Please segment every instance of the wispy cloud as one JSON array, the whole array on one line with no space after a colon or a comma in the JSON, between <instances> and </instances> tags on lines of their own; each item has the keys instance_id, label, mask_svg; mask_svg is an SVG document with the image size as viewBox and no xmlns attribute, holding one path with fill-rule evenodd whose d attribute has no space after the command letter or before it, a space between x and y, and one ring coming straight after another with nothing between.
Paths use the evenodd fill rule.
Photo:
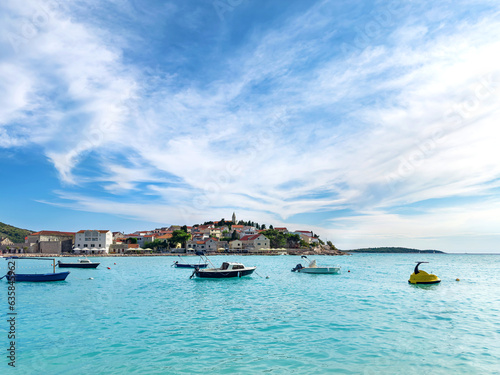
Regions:
<instances>
[{"instance_id":1,"label":"wispy cloud","mask_svg":"<svg viewBox=\"0 0 500 375\"><path fill-rule=\"evenodd\" d=\"M187 46L164 49L167 57L151 53L166 64L161 67L139 60L132 46L152 38L143 32L144 11L135 1L108 5L131 25L121 37L111 33L119 28L104 17L87 23L73 4L53 10L45 26L37 28L37 35L3 57L0 72L3 90L11 94L3 100L0 115L2 148L30 143L42 146L67 185L58 204L99 212L126 212L136 218L156 206L156 221L187 222L237 210L253 217L286 224L289 217L299 214L349 209L361 213L344 219L355 226L352 237L368 230L366 223L373 219L401 228L391 233L377 226L379 242L404 233L411 237L412 228L420 222L441 221L440 234L455 233L452 216L426 210L409 218L394 212L394 208L431 199L494 195L494 181L499 178L496 118L498 114L500 73L498 61L500 23L496 4L484 2L472 12L461 12L471 4L462 3L452 9L443 4L430 7L404 4L379 5L365 13L353 6L318 2L305 11L278 18L269 27L255 28L230 49L224 49L229 34L215 14L209 15L220 37L209 36L218 43L211 49L204 47L194 61L205 58L208 65L194 68L187 66L195 51ZM157 11L183 20L174 24L197 45L207 8L201 5L188 14L177 6L167 4ZM9 1L3 31L19 33L22 21L33 17L38 8L36 2L24 7ZM92 197L85 192L86 185L97 181L107 198ZM97 153L99 161L90 175L81 168ZM231 11L233 19L249 8L243 7ZM489 211L483 210L483 220L490 220ZM22 135L18 130L17 123L22 123Z\"/></svg>"}]
</instances>

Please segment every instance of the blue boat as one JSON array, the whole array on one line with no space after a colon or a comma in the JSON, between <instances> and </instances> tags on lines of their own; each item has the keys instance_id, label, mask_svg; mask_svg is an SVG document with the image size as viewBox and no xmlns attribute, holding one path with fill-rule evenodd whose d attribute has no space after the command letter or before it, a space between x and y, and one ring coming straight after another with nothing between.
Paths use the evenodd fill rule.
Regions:
<instances>
[{"instance_id":1,"label":"blue boat","mask_svg":"<svg viewBox=\"0 0 500 375\"><path fill-rule=\"evenodd\" d=\"M66 279L70 272L66 270L66 272L51 273L45 274L9 274L5 275L8 281L13 281L18 282L22 281L33 282L41 282L58 281L62 281Z\"/></svg>"},{"instance_id":2,"label":"blue boat","mask_svg":"<svg viewBox=\"0 0 500 375\"><path fill-rule=\"evenodd\" d=\"M53 271L52 273L38 274L22 274L16 273L12 270L8 272L5 276L1 277L0 279L6 277L9 282L11 281L18 282L24 281L29 282L41 282L60 281L64 281L69 274L69 271L63 272L55 272L55 265L56 267L55 259L51 258L24 257L23 257L12 256L12 257L5 258L6 260L19 259L42 260L52 260Z\"/></svg>"}]
</instances>

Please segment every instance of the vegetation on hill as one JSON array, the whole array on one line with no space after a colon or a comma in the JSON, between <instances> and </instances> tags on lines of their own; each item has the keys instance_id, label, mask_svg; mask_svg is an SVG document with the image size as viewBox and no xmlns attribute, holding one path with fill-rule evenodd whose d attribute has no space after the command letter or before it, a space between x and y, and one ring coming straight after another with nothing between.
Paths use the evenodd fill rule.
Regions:
<instances>
[{"instance_id":1,"label":"vegetation on hill","mask_svg":"<svg viewBox=\"0 0 500 375\"><path fill-rule=\"evenodd\" d=\"M409 248L399 247L379 247L375 248L365 248L349 250L342 250L346 252L369 253L444 253L443 251L435 250L422 250Z\"/></svg>"},{"instance_id":2,"label":"vegetation on hill","mask_svg":"<svg viewBox=\"0 0 500 375\"><path fill-rule=\"evenodd\" d=\"M33 233L33 231L28 230L19 228L0 222L0 237L5 237L9 238L12 242L17 243L24 243L25 241L25 237L29 234Z\"/></svg>"}]
</instances>

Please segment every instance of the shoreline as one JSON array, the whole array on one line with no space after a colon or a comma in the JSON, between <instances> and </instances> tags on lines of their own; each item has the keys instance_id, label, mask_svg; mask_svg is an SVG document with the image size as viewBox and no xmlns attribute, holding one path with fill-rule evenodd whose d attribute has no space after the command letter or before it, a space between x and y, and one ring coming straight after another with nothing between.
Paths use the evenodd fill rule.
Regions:
<instances>
[{"instance_id":1,"label":"shoreline","mask_svg":"<svg viewBox=\"0 0 500 375\"><path fill-rule=\"evenodd\" d=\"M175 257L179 256L184 257L188 257L199 256L195 254L177 253L159 253L137 254L58 254L36 253L22 253L20 254L4 254L0 255L2 258L15 257L45 257L49 258L62 257L76 258L99 257L108 257L112 258L117 257L143 257L147 256L158 257L164 256L169 257ZM243 253L235 252L225 253L212 252L203 254L206 256L228 256L232 255L247 256L279 256L286 255L295 256L308 255L306 256L315 255L340 256L350 254L340 253L319 253L311 251L298 251L293 251L260 252L248 253Z\"/></svg>"}]
</instances>

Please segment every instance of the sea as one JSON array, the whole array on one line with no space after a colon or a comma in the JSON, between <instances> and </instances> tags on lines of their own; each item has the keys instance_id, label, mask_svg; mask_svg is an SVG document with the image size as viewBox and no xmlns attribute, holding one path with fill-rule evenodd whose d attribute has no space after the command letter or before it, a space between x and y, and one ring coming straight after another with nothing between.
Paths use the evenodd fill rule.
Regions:
<instances>
[{"instance_id":1,"label":"sea","mask_svg":"<svg viewBox=\"0 0 500 375\"><path fill-rule=\"evenodd\" d=\"M298 256L212 256L210 261L218 267L224 261L238 261L258 268L253 275L237 279L190 279L193 270L172 268L175 257L104 257L91 259L102 263L97 269L72 269L66 281L49 283L16 283L14 311L8 303L8 285L5 278L0 283L0 310L4 318L0 324L0 341L3 353L0 365L0 374L407 374L500 374L500 255L448 254L356 254L349 256L310 256L320 265L341 265L341 273L337 275L315 275L290 272L297 263L307 263ZM428 261L419 268L442 278L440 284L421 286L409 285L408 279L417 261ZM17 260L16 273L51 272L50 261ZM7 339L12 328L7 320L15 310L15 340ZM14 340L14 368L8 356ZM186 257L194 263L198 258Z\"/></svg>"}]
</instances>

